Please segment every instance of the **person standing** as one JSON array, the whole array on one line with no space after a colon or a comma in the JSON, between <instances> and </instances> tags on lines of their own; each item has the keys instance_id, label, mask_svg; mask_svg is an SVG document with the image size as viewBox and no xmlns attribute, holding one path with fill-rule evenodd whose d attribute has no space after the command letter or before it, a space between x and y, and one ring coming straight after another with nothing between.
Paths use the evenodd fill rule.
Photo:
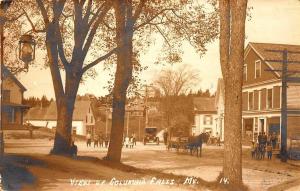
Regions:
<instances>
[{"instance_id":1,"label":"person standing","mask_svg":"<svg viewBox=\"0 0 300 191\"><path fill-rule=\"evenodd\" d=\"M100 136L96 135L94 137L94 149L96 145L98 147L99 146L98 142L99 144L99 137Z\"/></svg>"},{"instance_id":2,"label":"person standing","mask_svg":"<svg viewBox=\"0 0 300 191\"><path fill-rule=\"evenodd\" d=\"M73 158L77 158L77 154L78 150L77 146L73 143L75 142L73 140L72 142L70 150L70 153Z\"/></svg>"},{"instance_id":3,"label":"person standing","mask_svg":"<svg viewBox=\"0 0 300 191\"><path fill-rule=\"evenodd\" d=\"M108 137L106 135L105 140L105 146L107 149L109 142Z\"/></svg>"},{"instance_id":4,"label":"person standing","mask_svg":"<svg viewBox=\"0 0 300 191\"><path fill-rule=\"evenodd\" d=\"M270 142L269 142L267 146L267 150L266 148L267 152L267 155L269 160L273 159L272 158L272 146Z\"/></svg>"},{"instance_id":5,"label":"person standing","mask_svg":"<svg viewBox=\"0 0 300 191\"><path fill-rule=\"evenodd\" d=\"M136 136L134 132L132 135L132 137L133 145L136 146Z\"/></svg>"},{"instance_id":6,"label":"person standing","mask_svg":"<svg viewBox=\"0 0 300 191\"><path fill-rule=\"evenodd\" d=\"M87 147L91 146L91 135L89 131L86 136L87 142Z\"/></svg>"},{"instance_id":7,"label":"person standing","mask_svg":"<svg viewBox=\"0 0 300 191\"><path fill-rule=\"evenodd\" d=\"M104 147L104 143L103 145L104 142L104 139L102 134L100 134L99 139L99 147Z\"/></svg>"},{"instance_id":8,"label":"person standing","mask_svg":"<svg viewBox=\"0 0 300 191\"><path fill-rule=\"evenodd\" d=\"M129 146L130 139L127 135L125 138L125 147L128 148Z\"/></svg>"},{"instance_id":9,"label":"person standing","mask_svg":"<svg viewBox=\"0 0 300 191\"><path fill-rule=\"evenodd\" d=\"M166 128L164 131L163 137L164 139L164 144L167 145L168 137L168 132Z\"/></svg>"},{"instance_id":10,"label":"person standing","mask_svg":"<svg viewBox=\"0 0 300 191\"><path fill-rule=\"evenodd\" d=\"M129 148L133 148L134 144L134 140L133 136L131 136L129 142Z\"/></svg>"}]
</instances>

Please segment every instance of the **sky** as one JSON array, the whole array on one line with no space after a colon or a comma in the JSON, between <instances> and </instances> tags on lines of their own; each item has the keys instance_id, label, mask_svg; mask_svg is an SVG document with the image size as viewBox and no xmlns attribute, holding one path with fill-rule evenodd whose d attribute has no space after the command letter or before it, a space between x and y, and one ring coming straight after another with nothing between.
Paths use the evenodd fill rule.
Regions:
<instances>
[{"instance_id":1,"label":"sky","mask_svg":"<svg viewBox=\"0 0 300 191\"><path fill-rule=\"evenodd\" d=\"M295 44L300 45L300 0L248 0L248 7L251 7L250 13L251 15L251 19L248 18L246 22L246 43L251 42L276 43L289 44ZM183 47L184 53L182 62L175 67L179 67L184 64L199 72L200 79L193 89L195 90L202 89L210 89L212 92L216 90L217 84L217 79L222 76L220 67L219 56L219 43L217 39L213 43L207 44L207 51L205 55L201 57L199 55L189 44L185 43ZM50 71L49 69L43 69L36 67L30 67L28 73L25 73L18 76L19 79L27 89L24 95L25 98L32 96L40 97L45 94L48 98L54 98L54 93ZM140 58L142 65L148 65L149 69L143 72L140 79L150 83L160 72L162 70L171 66L153 65L161 48L161 39L157 39L155 44L153 44L145 54ZM86 93L93 94L96 96L105 96L108 92L105 87L110 79L108 71L103 71L101 64L95 68L97 69L99 75L94 79L88 79L82 84L80 86L78 93L82 95ZM35 62L43 62L41 58L38 55ZM37 51L37 55L42 52Z\"/></svg>"}]
</instances>

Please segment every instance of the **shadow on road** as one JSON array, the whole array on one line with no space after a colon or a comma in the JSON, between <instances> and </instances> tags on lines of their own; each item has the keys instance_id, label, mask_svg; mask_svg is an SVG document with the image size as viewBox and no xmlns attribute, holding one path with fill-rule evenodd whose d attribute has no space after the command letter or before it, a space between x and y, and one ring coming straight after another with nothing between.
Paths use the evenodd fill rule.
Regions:
<instances>
[{"instance_id":1,"label":"shadow on road","mask_svg":"<svg viewBox=\"0 0 300 191\"><path fill-rule=\"evenodd\" d=\"M20 190L24 187L22 186L33 185L37 179L27 170L27 166L36 165L40 166L44 164L41 161L35 160L29 157L21 156L10 155L6 155L0 165L1 179L2 189L4 190L15 191Z\"/></svg>"}]
</instances>

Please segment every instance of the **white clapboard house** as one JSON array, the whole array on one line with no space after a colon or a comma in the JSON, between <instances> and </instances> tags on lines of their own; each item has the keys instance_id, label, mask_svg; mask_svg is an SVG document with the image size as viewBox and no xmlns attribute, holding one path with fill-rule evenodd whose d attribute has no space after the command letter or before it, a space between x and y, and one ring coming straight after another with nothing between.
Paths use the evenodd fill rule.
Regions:
<instances>
[{"instance_id":1,"label":"white clapboard house","mask_svg":"<svg viewBox=\"0 0 300 191\"><path fill-rule=\"evenodd\" d=\"M95 126L95 119L91 106L91 101L89 100L76 100L75 105L72 124L73 129L73 133L75 133L78 135L86 135L88 131L93 132L94 132ZM56 102L53 101L47 108L38 107L34 107L29 110L25 117L25 121L30 123L35 126L44 127L46 127L52 129L56 127L57 121L57 115Z\"/></svg>"}]
</instances>

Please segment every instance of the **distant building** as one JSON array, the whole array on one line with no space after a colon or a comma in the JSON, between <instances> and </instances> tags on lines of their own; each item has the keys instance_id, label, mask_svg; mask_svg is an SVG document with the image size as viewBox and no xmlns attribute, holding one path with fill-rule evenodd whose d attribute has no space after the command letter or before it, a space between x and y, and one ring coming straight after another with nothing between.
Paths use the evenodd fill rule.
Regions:
<instances>
[{"instance_id":1,"label":"distant building","mask_svg":"<svg viewBox=\"0 0 300 191\"><path fill-rule=\"evenodd\" d=\"M73 128L73 133L75 133L79 135L86 135L88 131L89 132L93 133L95 130L95 119L91 106L91 101L87 100L76 100L75 105L73 116L72 126ZM35 107L30 109L26 115L25 120L35 126L46 127L51 129L56 128L57 120L57 114L56 103L54 100L47 108Z\"/></svg>"},{"instance_id":2,"label":"distant building","mask_svg":"<svg viewBox=\"0 0 300 191\"><path fill-rule=\"evenodd\" d=\"M243 111L242 120L243 125L242 133L245 140L251 141L256 139L259 132L264 132L268 134L275 132L277 133L279 139L280 139L281 127L281 100L282 102L281 94L282 78L280 70L282 66L280 63L269 62L265 60L278 60L282 59L282 55L279 53L270 52L265 50L281 50L286 49L289 51L300 51L300 45L289 45L260 43L251 43L250 41L245 50L244 64L243 97L243 103L242 107ZM295 84L288 84L287 94L288 116L288 125L287 129L288 137L295 135L300 135L300 83ZM300 66L296 64L289 64L288 71L300 71ZM300 54L289 55L289 60L300 60ZM271 70L278 70L276 71L269 71Z\"/></svg>"},{"instance_id":3,"label":"distant building","mask_svg":"<svg viewBox=\"0 0 300 191\"><path fill-rule=\"evenodd\" d=\"M1 117L3 121L1 122L5 130L6 129L19 128L23 128L23 120L24 112L29 109L29 106L23 105L23 95L26 90L26 89L16 77L4 66L2 68L3 85L2 96L3 96L2 101L2 117Z\"/></svg>"},{"instance_id":4,"label":"distant building","mask_svg":"<svg viewBox=\"0 0 300 191\"><path fill-rule=\"evenodd\" d=\"M221 141L224 141L224 113L225 95L225 91L224 82L222 78L218 79L218 83L217 88L215 100L215 105L217 112L216 124L218 131L219 132L220 132L219 136Z\"/></svg>"},{"instance_id":5,"label":"distant building","mask_svg":"<svg viewBox=\"0 0 300 191\"><path fill-rule=\"evenodd\" d=\"M194 99L193 97L194 111L194 125L192 129L192 134L194 135L198 135L204 132L208 132L213 136L217 136L221 135L216 122L217 116L217 111L215 105L215 98L213 97L208 97L210 98L204 97L195 97Z\"/></svg>"}]
</instances>

